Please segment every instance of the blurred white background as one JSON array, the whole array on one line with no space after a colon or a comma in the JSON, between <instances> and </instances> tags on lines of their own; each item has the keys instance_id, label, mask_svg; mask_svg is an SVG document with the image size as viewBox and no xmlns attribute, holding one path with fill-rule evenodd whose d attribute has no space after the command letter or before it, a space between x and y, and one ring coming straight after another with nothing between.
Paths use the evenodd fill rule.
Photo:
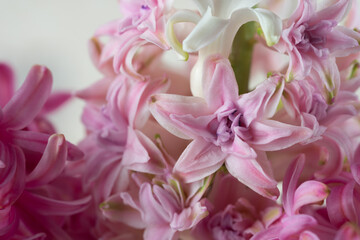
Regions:
<instances>
[{"instance_id":1,"label":"blurred white background","mask_svg":"<svg viewBox=\"0 0 360 240\"><path fill-rule=\"evenodd\" d=\"M92 64L88 54L87 42L99 26L107 22L120 17L117 0L0 0L0 61L9 63L15 70L18 86L23 82L30 68L35 64L46 65L52 72L54 80L53 89L66 90L72 91L82 89L102 77ZM64 133L66 138L76 144L84 135L84 129L80 121L83 102L77 99L67 104L55 114L50 117L55 123L59 132Z\"/></svg>"}]
</instances>

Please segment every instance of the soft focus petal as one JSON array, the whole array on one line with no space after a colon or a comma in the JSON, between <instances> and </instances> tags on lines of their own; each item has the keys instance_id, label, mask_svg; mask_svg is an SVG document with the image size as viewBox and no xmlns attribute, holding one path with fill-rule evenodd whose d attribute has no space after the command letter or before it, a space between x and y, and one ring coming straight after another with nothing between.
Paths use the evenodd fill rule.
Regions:
<instances>
[{"instance_id":1,"label":"soft focus petal","mask_svg":"<svg viewBox=\"0 0 360 240\"><path fill-rule=\"evenodd\" d=\"M13 129L20 129L24 127L31 122L40 111L50 94L51 89L52 85L52 77L50 71L46 68L42 66L34 66L30 71L24 83L21 88L17 90L11 100L7 103L3 109L4 117L0 125L0 126Z\"/></svg>"},{"instance_id":2,"label":"soft focus petal","mask_svg":"<svg viewBox=\"0 0 360 240\"><path fill-rule=\"evenodd\" d=\"M67 145L64 136L60 134L54 134L49 138L48 143L45 149L42 157L37 165L33 171L27 176L26 181L26 186L32 188L30 187L35 187L40 186L46 184L50 182L60 175L64 168L67 157Z\"/></svg>"},{"instance_id":3,"label":"soft focus petal","mask_svg":"<svg viewBox=\"0 0 360 240\"><path fill-rule=\"evenodd\" d=\"M0 63L0 108L4 107L6 103L10 100L14 92L14 84L15 80L14 78L14 74L11 68L7 65L3 63ZM0 120L1 122L1 118Z\"/></svg>"}]
</instances>

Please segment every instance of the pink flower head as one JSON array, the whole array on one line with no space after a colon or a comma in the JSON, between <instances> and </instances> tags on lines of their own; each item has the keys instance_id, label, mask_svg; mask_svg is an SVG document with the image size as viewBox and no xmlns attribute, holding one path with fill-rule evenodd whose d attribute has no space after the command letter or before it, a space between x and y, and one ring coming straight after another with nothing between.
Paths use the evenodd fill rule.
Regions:
<instances>
[{"instance_id":1,"label":"pink flower head","mask_svg":"<svg viewBox=\"0 0 360 240\"><path fill-rule=\"evenodd\" d=\"M37 116L49 97L52 84L52 77L50 72L47 68L40 66L35 66L30 71L24 83L11 97L0 111L0 157L1 161L0 174L0 210L1 214L0 239L8 239L12 237L16 239L23 239L27 237L44 238L46 235L61 239L70 239L62 228L58 221L63 218L59 216L68 216L81 211L86 207L90 199L86 198L75 201L62 201L71 199L72 196L66 196L66 190L50 186L62 173L67 159L82 157L81 152L66 141L63 135L57 134L50 136L48 134L28 131L28 126Z\"/></svg>"},{"instance_id":2,"label":"pink flower head","mask_svg":"<svg viewBox=\"0 0 360 240\"><path fill-rule=\"evenodd\" d=\"M291 17L286 21L280 42L276 47L283 52L287 52L290 57L290 64L288 70L288 77L301 79L309 74L313 70L313 75L317 75L320 81L326 87L327 91L335 95L339 87L339 76L334 57L348 55L353 52L355 48L359 45L357 40L353 38L356 33L338 25L345 15L351 4L350 0L339 0L334 4L320 11L316 11L316 1L312 0L300 0L297 8Z\"/></svg>"},{"instance_id":3,"label":"pink flower head","mask_svg":"<svg viewBox=\"0 0 360 240\"><path fill-rule=\"evenodd\" d=\"M99 111L95 108L87 107L83 115L84 121L91 133L84 142L84 147L90 147L85 159L86 163L84 178L84 184L86 189L93 187L94 196L97 203L101 202L114 193L125 190L129 181L129 175L128 171L132 170L154 174L163 174L166 170L165 162L159 150L152 141L139 130L143 127L149 118L148 103L152 94L157 93L166 89L168 85L168 81L162 78L150 81L134 81L127 77L121 75L112 82L107 95L107 104Z\"/></svg>"},{"instance_id":4,"label":"pink flower head","mask_svg":"<svg viewBox=\"0 0 360 240\"><path fill-rule=\"evenodd\" d=\"M136 77L142 78L134 67L132 61L137 51L143 46L149 43L154 44L165 50L169 48L166 42L164 33L165 29L165 15L169 7L170 1L158 0L159 1L138 0L136 1L120 1L120 5L126 17L122 20L113 21L99 28L95 33L95 37L104 36L109 36L113 38L103 47L100 59L100 66L107 63L111 59L113 58L113 66L116 73L122 71Z\"/></svg>"},{"instance_id":5,"label":"pink flower head","mask_svg":"<svg viewBox=\"0 0 360 240\"><path fill-rule=\"evenodd\" d=\"M329 194L329 188L323 183L313 180L305 181L297 187L298 182L305 163L305 159L304 155L301 155L293 161L287 170L283 184L283 193L282 198L284 213L281 219L262 231L253 238L257 240L264 239L319 239L320 236L325 236L329 237L329 232L330 232L330 236L335 233L330 231L324 231L324 227L320 225L314 217L305 213L302 213L301 210L304 206L314 204L323 201ZM320 238L324 240L328 238Z\"/></svg>"},{"instance_id":6,"label":"pink flower head","mask_svg":"<svg viewBox=\"0 0 360 240\"><path fill-rule=\"evenodd\" d=\"M268 119L274 115L283 90L284 82L281 77L275 76L267 80L250 93L238 97L238 88L233 71L228 60L218 56L212 56L207 60L203 83L205 99L198 97L187 97L168 94L155 95L151 109L153 116L170 132L180 137L194 140L185 150L174 167L174 172L182 177L186 183L199 180L217 171L224 162L230 173L246 185L263 195L270 197L278 194L276 183L271 176L271 170L264 151L272 151L286 148L296 143L303 141L309 137L311 132L308 128L298 127Z\"/></svg>"},{"instance_id":7,"label":"pink flower head","mask_svg":"<svg viewBox=\"0 0 360 240\"><path fill-rule=\"evenodd\" d=\"M106 217L115 222L121 222L138 229L145 229L143 238L148 240L157 239L176 239L180 232L192 229L200 220L207 216L208 212L204 201L198 201L202 196L209 185L211 178L204 182L204 185L195 185L195 194L190 192L177 180L169 177L167 182L157 179L153 179L152 183L146 182L140 183L140 188L132 193L124 192L107 199L103 205L102 211Z\"/></svg>"}]
</instances>

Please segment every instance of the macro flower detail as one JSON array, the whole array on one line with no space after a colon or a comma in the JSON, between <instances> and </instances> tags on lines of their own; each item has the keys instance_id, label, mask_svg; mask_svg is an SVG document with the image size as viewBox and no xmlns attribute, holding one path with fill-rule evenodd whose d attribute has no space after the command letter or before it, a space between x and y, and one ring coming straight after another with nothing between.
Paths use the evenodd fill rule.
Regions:
<instances>
[{"instance_id":1,"label":"macro flower detail","mask_svg":"<svg viewBox=\"0 0 360 240\"><path fill-rule=\"evenodd\" d=\"M197 181L215 172L224 162L231 174L250 187L262 194L269 197L278 195L275 182L271 177L271 172L264 151L272 151L282 149L307 139L312 132L306 128L293 126L268 119L273 116L278 105L283 89L284 83L281 77L276 76L269 79L253 91L238 97L237 86L233 72L228 61L220 56L211 56L206 63L206 71L203 78L205 99L197 97L184 97L172 95L155 95L151 109L152 114L167 130L180 137L194 139L181 156L174 167L174 171L180 175L187 182Z\"/></svg>"},{"instance_id":2,"label":"macro flower detail","mask_svg":"<svg viewBox=\"0 0 360 240\"><path fill-rule=\"evenodd\" d=\"M26 5L26 15L13 0L1 7L2 17L15 16L16 20L3 21L1 55L11 54L10 62L21 59L19 67L25 66L30 58L28 50L36 50L35 62L46 60L53 70L56 89L68 81L70 89L52 91L53 77L48 67L36 65L30 69L24 81L17 88L16 75L7 62L0 62L0 240L74 240L283 240L305 239L318 240L360 240L360 35L359 0L275 0L118 0L121 17L114 8L115 20L96 28L93 34L83 42L88 44L89 57L101 77L87 86L79 86L80 82L97 78L86 66L86 61L79 61L75 50L83 49L83 45L66 44L64 52L60 44L79 36L98 17L111 18L111 13L99 7L106 7L107 1L94 5L90 2L71 18L72 5L58 1L44 10L44 4ZM55 10L66 9L66 21L51 21ZM71 62L56 56L58 50L65 54L71 52ZM55 38L56 47L48 48L47 35ZM42 23L56 23L56 30L41 27ZM22 34L7 46L8 37L18 33ZM92 6L95 14L82 14ZM44 35L37 35L37 28L46 30ZM88 26L80 27L76 21L86 22ZM26 22L18 21L18 17L26 17ZM71 24L61 28L63 22ZM32 34L24 34L30 28Z\"/></svg>"}]
</instances>

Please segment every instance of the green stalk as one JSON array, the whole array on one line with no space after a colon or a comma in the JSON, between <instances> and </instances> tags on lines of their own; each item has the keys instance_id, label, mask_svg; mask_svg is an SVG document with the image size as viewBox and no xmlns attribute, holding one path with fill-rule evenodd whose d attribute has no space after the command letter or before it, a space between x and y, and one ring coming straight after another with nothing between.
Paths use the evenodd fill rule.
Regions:
<instances>
[{"instance_id":1,"label":"green stalk","mask_svg":"<svg viewBox=\"0 0 360 240\"><path fill-rule=\"evenodd\" d=\"M232 51L229 57L231 64L235 74L239 89L239 94L247 93L249 91L248 87L251 67L253 48L256 42L254 37L257 30L257 26L256 22L248 22L240 27L234 39L232 47Z\"/></svg>"}]
</instances>

